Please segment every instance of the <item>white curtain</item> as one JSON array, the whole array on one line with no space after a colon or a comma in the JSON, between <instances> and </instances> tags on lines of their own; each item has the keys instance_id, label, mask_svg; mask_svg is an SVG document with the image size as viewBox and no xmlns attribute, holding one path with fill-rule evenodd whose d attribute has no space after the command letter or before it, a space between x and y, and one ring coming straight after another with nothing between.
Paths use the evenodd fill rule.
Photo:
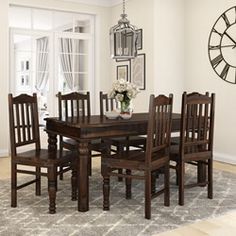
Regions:
<instances>
[{"instance_id":1,"label":"white curtain","mask_svg":"<svg viewBox=\"0 0 236 236\"><path fill-rule=\"evenodd\" d=\"M45 89L47 84L49 73L48 74L49 64L48 45L48 37L45 37L37 39L36 46L36 84L35 86L38 91L43 92Z\"/></svg>"},{"instance_id":2,"label":"white curtain","mask_svg":"<svg viewBox=\"0 0 236 236\"><path fill-rule=\"evenodd\" d=\"M73 64L72 66L73 60L73 50L72 39L65 38L61 38L60 41L60 58L62 70L63 75L65 79L65 81L69 89L73 90Z\"/></svg>"}]
</instances>

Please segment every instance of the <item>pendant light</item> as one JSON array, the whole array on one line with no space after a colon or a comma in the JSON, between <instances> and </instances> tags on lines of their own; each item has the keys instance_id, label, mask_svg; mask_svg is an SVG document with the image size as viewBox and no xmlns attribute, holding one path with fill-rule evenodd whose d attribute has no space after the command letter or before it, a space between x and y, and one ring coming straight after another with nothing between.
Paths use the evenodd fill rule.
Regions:
<instances>
[{"instance_id":1,"label":"pendant light","mask_svg":"<svg viewBox=\"0 0 236 236\"><path fill-rule=\"evenodd\" d=\"M133 25L131 25L129 20L127 18L127 14L125 14L125 0L123 0L123 12L121 15L121 19L119 20L117 25L113 26L110 30L110 45L111 57L114 59L129 59L133 58L137 56L137 31L136 33L137 28Z\"/></svg>"}]
</instances>

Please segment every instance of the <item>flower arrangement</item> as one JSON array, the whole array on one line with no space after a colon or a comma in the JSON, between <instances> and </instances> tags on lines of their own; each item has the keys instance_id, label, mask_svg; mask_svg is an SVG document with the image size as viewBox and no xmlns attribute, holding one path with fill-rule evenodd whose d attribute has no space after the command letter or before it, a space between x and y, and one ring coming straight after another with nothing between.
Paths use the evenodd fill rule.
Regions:
<instances>
[{"instance_id":1,"label":"flower arrangement","mask_svg":"<svg viewBox=\"0 0 236 236\"><path fill-rule=\"evenodd\" d=\"M127 81L123 79L120 79L113 83L112 89L109 94L110 99L111 98L115 98L121 105L121 113L124 113L129 112L130 103L131 99L135 98L136 96L139 92L139 90L136 85Z\"/></svg>"}]
</instances>

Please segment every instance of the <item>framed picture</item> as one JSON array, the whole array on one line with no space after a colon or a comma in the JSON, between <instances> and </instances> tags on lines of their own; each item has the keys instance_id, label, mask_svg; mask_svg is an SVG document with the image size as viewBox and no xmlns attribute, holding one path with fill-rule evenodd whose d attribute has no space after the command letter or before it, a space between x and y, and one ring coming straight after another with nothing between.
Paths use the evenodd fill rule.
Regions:
<instances>
[{"instance_id":1,"label":"framed picture","mask_svg":"<svg viewBox=\"0 0 236 236\"><path fill-rule=\"evenodd\" d=\"M143 54L138 54L136 58L134 58L131 62L131 79L130 81L135 84L141 90L145 90L146 88L146 77L146 56L143 52Z\"/></svg>"},{"instance_id":2,"label":"framed picture","mask_svg":"<svg viewBox=\"0 0 236 236\"><path fill-rule=\"evenodd\" d=\"M137 50L141 50L143 47L143 42L142 44L143 39L142 41L143 37L143 30L142 29L138 29L137 31L136 29L137 37Z\"/></svg>"},{"instance_id":3,"label":"framed picture","mask_svg":"<svg viewBox=\"0 0 236 236\"><path fill-rule=\"evenodd\" d=\"M117 80L122 78L126 80L127 82L128 80L128 65L118 65L117 68Z\"/></svg>"},{"instance_id":4,"label":"framed picture","mask_svg":"<svg viewBox=\"0 0 236 236\"><path fill-rule=\"evenodd\" d=\"M123 62L130 61L130 59L116 59L116 62Z\"/></svg>"}]
</instances>

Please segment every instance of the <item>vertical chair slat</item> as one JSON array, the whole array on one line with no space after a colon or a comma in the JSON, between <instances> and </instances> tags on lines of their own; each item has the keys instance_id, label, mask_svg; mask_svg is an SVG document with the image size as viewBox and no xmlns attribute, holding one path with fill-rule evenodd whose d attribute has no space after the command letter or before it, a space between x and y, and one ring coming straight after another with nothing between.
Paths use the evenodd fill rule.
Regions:
<instances>
[{"instance_id":1,"label":"vertical chair slat","mask_svg":"<svg viewBox=\"0 0 236 236\"><path fill-rule=\"evenodd\" d=\"M26 131L25 116L25 108L24 110L25 106L25 103L21 104L21 114L22 126L22 130L23 142L27 141L26 140Z\"/></svg>"},{"instance_id":2,"label":"vertical chair slat","mask_svg":"<svg viewBox=\"0 0 236 236\"><path fill-rule=\"evenodd\" d=\"M29 111L30 107L28 103L26 103L26 116L27 130L27 134L28 140L31 140L31 131L30 116L30 109Z\"/></svg>"},{"instance_id":3,"label":"vertical chair slat","mask_svg":"<svg viewBox=\"0 0 236 236\"><path fill-rule=\"evenodd\" d=\"M20 125L21 127L20 118L19 104L15 104L15 108L16 116L15 115L16 121L15 126L17 130L17 142L20 143L22 142L21 137L21 130Z\"/></svg>"},{"instance_id":4,"label":"vertical chair slat","mask_svg":"<svg viewBox=\"0 0 236 236\"><path fill-rule=\"evenodd\" d=\"M71 110L70 108L71 113L71 117L74 118L74 103L72 99L70 102Z\"/></svg>"},{"instance_id":5,"label":"vertical chair slat","mask_svg":"<svg viewBox=\"0 0 236 236\"><path fill-rule=\"evenodd\" d=\"M198 134L198 139L199 141L202 134L202 114L203 116L202 111L203 106L201 103L199 106L199 112L198 117L199 115L198 122L198 132L197 130Z\"/></svg>"}]
</instances>

